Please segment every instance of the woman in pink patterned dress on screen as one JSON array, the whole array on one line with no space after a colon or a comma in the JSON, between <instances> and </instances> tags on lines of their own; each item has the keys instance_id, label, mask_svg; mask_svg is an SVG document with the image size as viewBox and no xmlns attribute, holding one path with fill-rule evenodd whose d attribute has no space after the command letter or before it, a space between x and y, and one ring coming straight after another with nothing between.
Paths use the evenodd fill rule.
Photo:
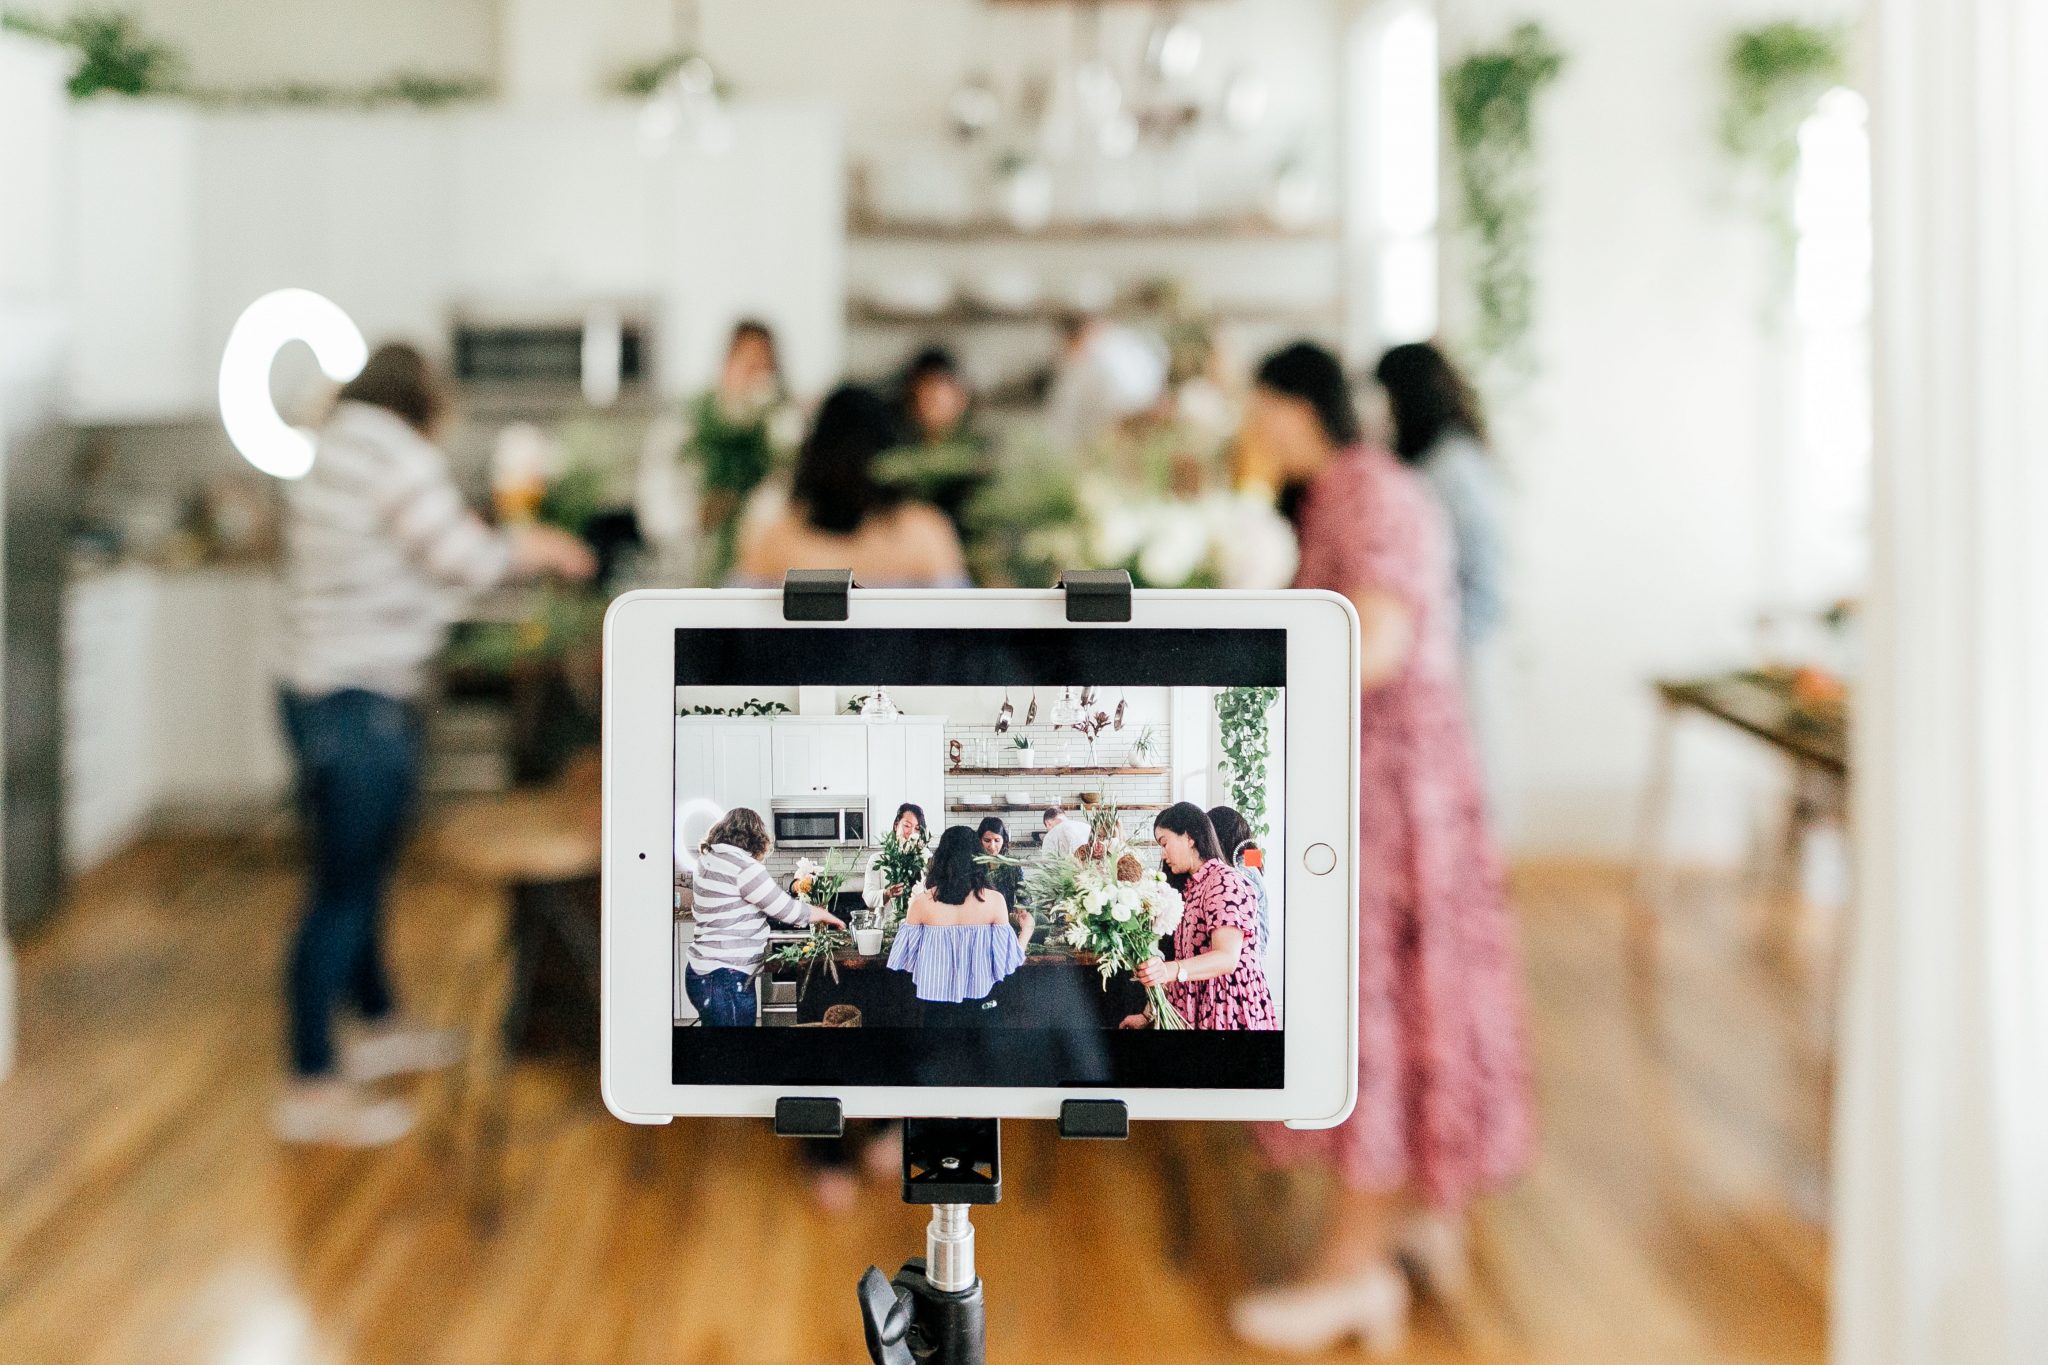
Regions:
<instances>
[{"instance_id":1,"label":"woman in pink patterned dress on screen","mask_svg":"<svg viewBox=\"0 0 2048 1365\"><path fill-rule=\"evenodd\" d=\"M1135 974L1141 985L1164 987L1173 1006L1190 1028L1206 1030L1274 1030L1280 1026L1264 971L1256 891L1245 877L1227 862L1209 816L1192 802L1179 802L1159 813L1153 826L1170 882L1184 897L1184 914L1174 934L1174 961L1153 960L1140 966ZM1126 1017L1124 1027L1144 1027L1153 1022L1144 1014Z\"/></svg>"},{"instance_id":2,"label":"woman in pink patterned dress on screen","mask_svg":"<svg viewBox=\"0 0 2048 1365\"><path fill-rule=\"evenodd\" d=\"M1300 343L1264 361L1249 417L1290 485L1302 557L1294 586L1339 591L1355 604L1361 623L1360 1070L1356 1109L1344 1125L1321 1131L1261 1130L1261 1145L1276 1163L1322 1163L1337 1172L1342 1192L1315 1265L1303 1282L1240 1300L1232 1317L1241 1336L1273 1349L1320 1350L1350 1335L1381 1351L1399 1344L1410 1292L1394 1261L1400 1254L1441 1290L1462 1274L1464 1211L1473 1197L1511 1181L1530 1162L1533 1124L1520 968L1458 677L1456 613L1449 537L1428 488L1389 452L1363 443L1342 367L1325 350Z\"/></svg>"}]
</instances>

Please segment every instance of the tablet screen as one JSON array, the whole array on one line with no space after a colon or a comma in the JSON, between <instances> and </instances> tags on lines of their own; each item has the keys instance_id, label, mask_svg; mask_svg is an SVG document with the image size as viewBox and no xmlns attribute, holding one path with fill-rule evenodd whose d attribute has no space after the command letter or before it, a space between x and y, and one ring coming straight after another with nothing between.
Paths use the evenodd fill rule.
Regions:
<instances>
[{"instance_id":1,"label":"tablet screen","mask_svg":"<svg viewBox=\"0 0 2048 1365\"><path fill-rule=\"evenodd\" d=\"M1285 821L1286 631L1275 629L782 629L682 629L675 632L673 1081L678 1084L1282 1088L1287 900L1282 838Z\"/></svg>"}]
</instances>

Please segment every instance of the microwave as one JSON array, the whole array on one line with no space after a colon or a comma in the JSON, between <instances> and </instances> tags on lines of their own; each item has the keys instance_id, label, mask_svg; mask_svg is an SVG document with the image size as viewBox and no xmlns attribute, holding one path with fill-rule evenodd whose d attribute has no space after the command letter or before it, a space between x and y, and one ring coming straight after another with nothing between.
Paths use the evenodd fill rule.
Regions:
<instances>
[{"instance_id":1,"label":"microwave","mask_svg":"<svg viewBox=\"0 0 2048 1365\"><path fill-rule=\"evenodd\" d=\"M770 802L771 832L776 846L788 848L824 848L847 845L865 845L867 841L867 802L865 797L816 797L812 798L776 798Z\"/></svg>"}]
</instances>

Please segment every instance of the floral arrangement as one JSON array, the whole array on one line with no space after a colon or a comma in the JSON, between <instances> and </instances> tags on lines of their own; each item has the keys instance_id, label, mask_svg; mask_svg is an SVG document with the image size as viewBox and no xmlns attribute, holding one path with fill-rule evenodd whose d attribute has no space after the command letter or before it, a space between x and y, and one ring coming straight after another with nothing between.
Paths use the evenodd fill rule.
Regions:
<instances>
[{"instance_id":1,"label":"floral arrangement","mask_svg":"<svg viewBox=\"0 0 2048 1365\"><path fill-rule=\"evenodd\" d=\"M1158 956L1158 940L1176 930L1183 913L1183 899L1158 870L1147 871L1125 840L1107 840L1101 856L1081 859L1055 858L1012 864L1023 868L1022 894L1025 901L1065 927L1059 938L1070 948L1094 955L1104 987L1118 973L1134 973L1139 965ZM1188 1028L1161 986L1144 989L1157 1028L1173 1030Z\"/></svg>"},{"instance_id":2,"label":"floral arrangement","mask_svg":"<svg viewBox=\"0 0 2048 1365\"><path fill-rule=\"evenodd\" d=\"M764 970L781 969L801 970L802 978L799 995L807 988L812 973L821 963L834 981L839 980L834 953L852 946L853 940L846 931L815 925L806 939L779 946L764 958ZM835 852L821 864L809 858L800 858L790 880L789 890L798 900L823 909L831 909L849 877L850 863L841 859Z\"/></svg>"},{"instance_id":3,"label":"floral arrangement","mask_svg":"<svg viewBox=\"0 0 2048 1365\"><path fill-rule=\"evenodd\" d=\"M807 857L799 859L792 877L790 891L797 898L822 909L831 910L850 874L850 864L841 859L836 850L821 864Z\"/></svg>"},{"instance_id":4,"label":"floral arrangement","mask_svg":"<svg viewBox=\"0 0 2048 1365\"><path fill-rule=\"evenodd\" d=\"M893 828L885 838L877 854L875 866L882 876L884 886L901 888L883 907L889 920L899 920L905 913L911 897L925 875L930 853L928 842L922 837L906 840L899 839Z\"/></svg>"},{"instance_id":5,"label":"floral arrangement","mask_svg":"<svg viewBox=\"0 0 2048 1365\"><path fill-rule=\"evenodd\" d=\"M1291 526L1266 496L1254 491L1214 488L1186 497L1136 491L1109 479L1083 478L1077 486L1075 518L1038 529L1026 537L1025 554L1063 566L1123 567L1139 587L1263 589L1286 587L1298 563L1298 546Z\"/></svg>"}]
</instances>

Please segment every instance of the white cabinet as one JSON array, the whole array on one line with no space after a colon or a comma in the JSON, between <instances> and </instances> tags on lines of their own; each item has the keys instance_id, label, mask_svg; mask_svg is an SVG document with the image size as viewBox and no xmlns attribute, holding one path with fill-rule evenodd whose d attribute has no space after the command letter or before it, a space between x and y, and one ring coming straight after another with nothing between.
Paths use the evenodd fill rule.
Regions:
<instances>
[{"instance_id":1,"label":"white cabinet","mask_svg":"<svg viewBox=\"0 0 2048 1365\"><path fill-rule=\"evenodd\" d=\"M149 682L152 576L139 569L125 569L80 580L69 589L64 612L64 694L63 698L64 840L66 860L73 869L88 867L108 857L137 834L150 813L153 797L149 747L155 701Z\"/></svg>"},{"instance_id":2,"label":"white cabinet","mask_svg":"<svg viewBox=\"0 0 2048 1365\"><path fill-rule=\"evenodd\" d=\"M693 800L708 797L719 815L738 806L753 809L766 820L773 791L770 721L713 717L681 717L677 723L676 795L679 819ZM679 839L702 830L679 830Z\"/></svg>"},{"instance_id":3,"label":"white cabinet","mask_svg":"<svg viewBox=\"0 0 2048 1365\"><path fill-rule=\"evenodd\" d=\"M65 610L64 732L66 854L73 868L87 867L118 851L154 818L211 822L277 806L289 792L290 774L273 681L276 585L268 574L231 571L158 572L128 568L76 580L68 589Z\"/></svg>"},{"instance_id":4,"label":"white cabinet","mask_svg":"<svg viewBox=\"0 0 2048 1365\"><path fill-rule=\"evenodd\" d=\"M868 794L868 751L866 737L869 726L858 720L806 721L786 720L773 723L773 794L778 797L863 796Z\"/></svg>"},{"instance_id":5,"label":"white cabinet","mask_svg":"<svg viewBox=\"0 0 2048 1365\"><path fill-rule=\"evenodd\" d=\"M72 117L66 254L68 298L73 321L67 408L77 421L112 422L188 415L207 407L217 353L204 354L198 344L196 272L198 249L195 204L199 129L197 113L170 102L100 99L76 107Z\"/></svg>"},{"instance_id":6,"label":"white cabinet","mask_svg":"<svg viewBox=\"0 0 2048 1365\"><path fill-rule=\"evenodd\" d=\"M890 830L896 811L906 802L919 805L934 832L945 822L944 757L944 718L935 717L901 717L896 723L867 727L870 843L879 845Z\"/></svg>"}]
</instances>

